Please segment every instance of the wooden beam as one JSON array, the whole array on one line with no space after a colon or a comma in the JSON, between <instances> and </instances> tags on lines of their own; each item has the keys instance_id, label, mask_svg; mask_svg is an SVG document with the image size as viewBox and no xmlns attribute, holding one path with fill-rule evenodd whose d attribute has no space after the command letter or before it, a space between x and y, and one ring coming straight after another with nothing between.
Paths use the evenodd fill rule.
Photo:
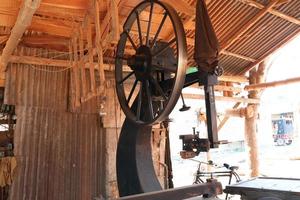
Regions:
<instances>
[{"instance_id":1,"label":"wooden beam","mask_svg":"<svg viewBox=\"0 0 300 200\"><path fill-rule=\"evenodd\" d=\"M296 18L292 17L281 12L277 10L272 8L268 10L269 13L275 16L279 17L288 21L295 24L300 25L300 20ZM264 9L265 6L262 4L254 0L238 0L241 2L253 7L260 9Z\"/></svg>"},{"instance_id":2,"label":"wooden beam","mask_svg":"<svg viewBox=\"0 0 300 200\"><path fill-rule=\"evenodd\" d=\"M254 63L252 62L256 62L256 60L252 58L238 54L230 52L226 50L224 50L220 53L226 55L231 56L245 60Z\"/></svg>"},{"instance_id":3,"label":"wooden beam","mask_svg":"<svg viewBox=\"0 0 300 200\"><path fill-rule=\"evenodd\" d=\"M226 91L240 93L243 91L244 91L244 89L239 87L230 86L222 85L215 85L214 88L215 91ZM197 82L196 84L194 84L188 87L198 88L203 89L204 87L205 86L200 86L200 88Z\"/></svg>"},{"instance_id":4,"label":"wooden beam","mask_svg":"<svg viewBox=\"0 0 300 200\"><path fill-rule=\"evenodd\" d=\"M295 77L297 78L293 78L277 81L265 83L253 84L247 86L246 85L244 89L247 91L260 90L281 86L292 84L299 83L300 81L300 77Z\"/></svg>"},{"instance_id":5,"label":"wooden beam","mask_svg":"<svg viewBox=\"0 0 300 200\"><path fill-rule=\"evenodd\" d=\"M13 56L10 58L10 62L15 63L20 63L38 65L55 66L62 67L70 67L69 61L68 60L48 59L39 57L29 56ZM246 83L249 82L248 78L245 76L230 76L224 75L220 77L219 76L219 81L230 82L242 83ZM104 70L108 70L109 71L113 70L113 64L111 65L107 64L103 64L104 68ZM98 63L94 63L94 65L98 66ZM129 67L125 67L125 68L129 69Z\"/></svg>"},{"instance_id":6,"label":"wooden beam","mask_svg":"<svg viewBox=\"0 0 300 200\"><path fill-rule=\"evenodd\" d=\"M174 1L169 1L168 3L172 5L178 13L179 12L183 13L191 17L194 16L195 16L196 12L195 7L190 6L186 1L182 0L178 0Z\"/></svg>"},{"instance_id":7,"label":"wooden beam","mask_svg":"<svg viewBox=\"0 0 300 200\"><path fill-rule=\"evenodd\" d=\"M37 31L49 34L51 35L64 37L69 38L71 37L73 31L72 28L71 24L68 22L61 20L46 19L38 17L34 17L31 24L28 28L28 29Z\"/></svg>"},{"instance_id":8,"label":"wooden beam","mask_svg":"<svg viewBox=\"0 0 300 200\"><path fill-rule=\"evenodd\" d=\"M230 86L219 85L215 85L214 88L216 91L226 91L240 93L244 90L243 89L238 87Z\"/></svg>"},{"instance_id":9,"label":"wooden beam","mask_svg":"<svg viewBox=\"0 0 300 200\"><path fill-rule=\"evenodd\" d=\"M215 100L218 101L236 102L246 103L257 104L261 103L259 99L251 98L232 97L215 96ZM200 99L204 100L205 99L205 95L197 94L183 93L184 98L189 99Z\"/></svg>"},{"instance_id":10,"label":"wooden beam","mask_svg":"<svg viewBox=\"0 0 300 200\"><path fill-rule=\"evenodd\" d=\"M58 67L62 67L67 68L65 67L70 67L70 63L69 60L65 60L51 59L38 57L30 56L16 56L12 55L9 59L9 62L14 63L19 63L33 65L51 66ZM2 57L1 55L0 58Z\"/></svg>"},{"instance_id":11,"label":"wooden beam","mask_svg":"<svg viewBox=\"0 0 300 200\"><path fill-rule=\"evenodd\" d=\"M25 0L23 6L19 12L17 19L13 28L10 36L6 43L5 47L4 47L0 61L0 72L6 71L6 67L9 61L9 59L15 49L19 43L21 38L23 35L25 31L31 23L33 15L39 6L41 0Z\"/></svg>"},{"instance_id":12,"label":"wooden beam","mask_svg":"<svg viewBox=\"0 0 300 200\"><path fill-rule=\"evenodd\" d=\"M11 27L13 27L17 17L20 7L20 1L18 0L1 0L0 7L0 26Z\"/></svg>"},{"instance_id":13,"label":"wooden beam","mask_svg":"<svg viewBox=\"0 0 300 200\"><path fill-rule=\"evenodd\" d=\"M248 77L246 76L235 76L223 75L220 77L218 77L219 82L220 81L229 82L244 83L248 83L249 81Z\"/></svg>"},{"instance_id":14,"label":"wooden beam","mask_svg":"<svg viewBox=\"0 0 300 200\"><path fill-rule=\"evenodd\" d=\"M52 0L47 0L42 2L42 5L46 5L48 6L60 8L73 9L78 9L83 10L87 9L86 3L83 1L76 1L80 3L74 4L74 1L64 1L64 4L61 3L61 0L60 2L56 2Z\"/></svg>"},{"instance_id":15,"label":"wooden beam","mask_svg":"<svg viewBox=\"0 0 300 200\"><path fill-rule=\"evenodd\" d=\"M5 79L0 79L0 87L5 87Z\"/></svg>"},{"instance_id":16,"label":"wooden beam","mask_svg":"<svg viewBox=\"0 0 300 200\"><path fill-rule=\"evenodd\" d=\"M33 48L45 48L54 50L58 51L67 52L70 50L68 48L69 40L68 38L48 35L39 35L35 36L24 36L19 44L22 45Z\"/></svg>"},{"instance_id":17,"label":"wooden beam","mask_svg":"<svg viewBox=\"0 0 300 200\"><path fill-rule=\"evenodd\" d=\"M69 20L73 20L82 21L85 15L87 9L78 7L76 8L68 8L59 6L58 4L52 5L41 2L41 4L39 8L36 13L44 16L48 16L61 18Z\"/></svg>"},{"instance_id":18,"label":"wooden beam","mask_svg":"<svg viewBox=\"0 0 300 200\"><path fill-rule=\"evenodd\" d=\"M9 62L14 63L18 63L32 65L49 66L66 68L70 68L70 62L69 60L65 60L51 59L38 57L30 56L18 56L12 55L9 60ZM111 71L115 70L113 68L114 65L107 64L103 64L103 67L105 71ZM94 62L93 64L97 67L98 67L98 63ZM87 65L85 65L85 68L87 69L90 67ZM1 60L1 55L0 58Z\"/></svg>"},{"instance_id":19,"label":"wooden beam","mask_svg":"<svg viewBox=\"0 0 300 200\"><path fill-rule=\"evenodd\" d=\"M219 132L230 118L230 116L226 115L228 116L225 116L219 124L218 127L218 132ZM235 104L232 109L237 109L241 103L239 102Z\"/></svg>"},{"instance_id":20,"label":"wooden beam","mask_svg":"<svg viewBox=\"0 0 300 200\"><path fill-rule=\"evenodd\" d=\"M120 25L119 18L119 13L118 8L119 0L110 0L110 8L112 15L111 25L112 25L112 42L117 43L118 43L119 38L120 34L120 28L119 30Z\"/></svg>"},{"instance_id":21,"label":"wooden beam","mask_svg":"<svg viewBox=\"0 0 300 200\"><path fill-rule=\"evenodd\" d=\"M220 53L221 51L229 47L235 42L245 33L264 16L265 16L266 12L267 14L269 10L277 4L278 0L271 0L268 5L258 12L258 14L256 15L239 29L240 30L236 31L234 35L227 39L225 41L222 45L221 43L221 49Z\"/></svg>"}]
</instances>

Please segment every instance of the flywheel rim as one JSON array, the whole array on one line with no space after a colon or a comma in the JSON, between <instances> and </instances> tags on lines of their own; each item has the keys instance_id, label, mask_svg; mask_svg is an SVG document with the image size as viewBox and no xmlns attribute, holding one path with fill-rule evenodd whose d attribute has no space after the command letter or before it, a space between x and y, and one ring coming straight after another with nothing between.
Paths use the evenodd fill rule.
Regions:
<instances>
[{"instance_id":1,"label":"flywheel rim","mask_svg":"<svg viewBox=\"0 0 300 200\"><path fill-rule=\"evenodd\" d=\"M116 82L116 88L117 94L121 107L125 114L127 118L138 124L149 125L155 124L164 121L168 116L173 109L178 100L180 96L181 91L184 84L186 70L187 60L187 50L185 34L183 26L180 18L177 13L169 4L155 0L148 0L142 2L133 9L126 21L123 27L124 31L121 35L117 48L116 59L115 64L116 68L115 72ZM137 19L137 15L150 6L156 4L163 8L169 17L175 32L176 37L169 42L176 42L177 52L177 64L176 73L174 78L174 82L172 87L170 96L168 98L162 111L156 111L159 113L157 115L153 114L151 119L140 119L140 112L134 113L132 109L129 105L128 98L126 97L125 90L123 83L125 78L123 76L123 62L125 50L126 41L130 39L129 32ZM142 87L144 83L140 83L138 81L134 83L135 90L138 83L142 89L146 90L147 86ZM148 102L153 100L151 95L151 98L148 98ZM151 83L148 80L148 88ZM149 41L147 39L146 43ZM137 49L139 47L134 47Z\"/></svg>"}]
</instances>

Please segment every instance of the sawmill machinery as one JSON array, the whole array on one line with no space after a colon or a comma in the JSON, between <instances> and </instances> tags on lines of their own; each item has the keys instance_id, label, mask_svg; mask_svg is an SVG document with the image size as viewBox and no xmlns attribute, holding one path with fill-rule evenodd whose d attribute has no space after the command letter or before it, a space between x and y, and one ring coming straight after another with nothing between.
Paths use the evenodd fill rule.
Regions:
<instances>
[{"instance_id":1,"label":"sawmill machinery","mask_svg":"<svg viewBox=\"0 0 300 200\"><path fill-rule=\"evenodd\" d=\"M194 57L199 69L195 72L187 74L187 47L185 31L180 17L174 8L167 3L156 0L146 0L137 5L131 12L124 24L116 50L115 67L116 90L120 105L126 117L122 127L117 150L117 177L120 196L125 196L162 190L161 186L155 174L151 151L151 135L152 125L162 122L167 119L182 93L182 89L196 83L204 87L206 110L208 139L204 139L208 148L217 148L219 144L217 132L216 110L215 106L214 85L218 82L217 77L222 74L222 69L218 65L218 42L209 18L204 1L198 1L197 6ZM208 191L215 194L221 191L220 184L215 184L212 190L212 185L202 186L201 195ZM165 35L166 29L170 32L166 39L162 39L161 35ZM197 191L199 196L199 187Z\"/></svg>"},{"instance_id":2,"label":"sawmill machinery","mask_svg":"<svg viewBox=\"0 0 300 200\"><path fill-rule=\"evenodd\" d=\"M218 63L219 44L208 14L204 0L197 0L196 9L194 43L194 58L197 68L197 72L186 73L188 63L187 50L186 34L181 20L182 14L178 14L174 8L164 1L154 0L144 0L133 8L123 26L123 31L120 36L116 51L115 66L116 91L120 105L126 117L122 127L117 150L117 177L119 193L122 199L141 200L153 199L158 200L168 199L179 200L201 195L204 198L213 198L222 192L222 187L219 182L212 180L206 183L179 188L163 190L156 175L153 163L151 148L152 126L158 123L165 122L180 97L184 101L182 111L189 109L185 104L182 93L182 89L196 83L204 88L205 97L207 132L208 138L201 138L195 133L181 136L183 147L181 155L184 159L196 156L201 152L207 152L211 148L216 148L225 141L218 140L214 87L218 82L218 76L222 75L223 70ZM237 194L247 200L272 200L299 199L299 179L263 179L257 178L226 187L225 192L232 194ZM293 190L289 190L288 184L294 185Z\"/></svg>"}]
</instances>

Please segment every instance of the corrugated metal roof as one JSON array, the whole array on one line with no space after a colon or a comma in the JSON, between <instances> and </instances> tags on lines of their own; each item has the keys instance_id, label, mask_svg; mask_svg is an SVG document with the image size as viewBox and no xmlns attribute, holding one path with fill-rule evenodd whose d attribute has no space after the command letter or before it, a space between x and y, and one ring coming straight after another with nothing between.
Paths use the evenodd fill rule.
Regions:
<instances>
[{"instance_id":1,"label":"corrugated metal roof","mask_svg":"<svg viewBox=\"0 0 300 200\"><path fill-rule=\"evenodd\" d=\"M252 26L245 29L245 25L259 14L264 7L268 5L271 1L267 0L256 1L246 0L210 0L208 4L208 10L210 16L221 46L232 39L233 36L238 32L246 30L235 42L223 49L231 53L229 54L220 56L220 63L224 68L226 74L232 75L241 74L243 73L252 66L262 60L268 55L288 41L288 39L300 32L300 24L293 23L283 18L293 17L295 21L300 21L300 1L296 0L291 0L283 4L275 5L272 9L281 15L285 15L284 17L276 16L270 11L265 14ZM186 30L186 35L189 39L188 46L189 66L195 66L195 63L193 59L193 41L195 36L194 31L195 26L189 26ZM121 9L122 16L128 16L131 7L131 10L137 1L123 4L127 11ZM186 13L181 13L180 15L185 25L185 23L189 17L194 17ZM193 8L195 4L195 0L190 1L186 0L185 2ZM107 52L106 56L111 56L111 52ZM243 57L249 58L244 60ZM133 38L137 40L137 36ZM169 3L172 4L171 0ZM239 56L234 56L236 54Z\"/></svg>"},{"instance_id":2,"label":"corrugated metal roof","mask_svg":"<svg viewBox=\"0 0 300 200\"><path fill-rule=\"evenodd\" d=\"M231 53L221 57L221 62L224 66L226 74L239 74L243 73L255 64L259 62L275 50L291 39L295 35L300 32L300 0L289 0L274 6L250 27L245 27L245 25L258 15L261 11L273 1L269 0L205 0L208 4L208 10L221 45L231 40L236 33L246 30L234 43L224 48ZM70 29L83 18L83 14L77 13L81 10L87 9L79 6L83 4L84 0L68 1L67 4L77 6L79 9L69 9L71 15L63 15L67 9L61 1L51 0L52 4L48 5L42 4L36 15L33 19L33 22L39 22L38 25L44 27L35 30L36 26L30 28L34 35L41 35L40 31L44 31L43 34L56 35L62 34L62 38L67 36L56 30L60 27ZM179 13L185 25L189 20L194 18L193 14L196 0L183 0L179 1L167 0L165 1L177 8L181 8ZM130 12L141 0L122 0L118 3L119 8L120 24L123 24ZM185 27L187 36L190 42L188 51L189 59L189 66L196 65L193 61L193 49L194 27L193 23ZM107 19L108 8L106 3L100 3L100 14L102 23ZM116 45L112 43L106 46L105 56L109 58L114 57L114 52ZM4 11L0 15L7 17L7 21L0 21L0 25L12 20L14 16L10 19L7 15L9 8L0 8ZM155 11L155 24L157 26L163 13L158 10ZM169 38L170 30L165 29L159 38L163 39ZM110 24L101 24L104 31L103 34L109 32L108 28ZM147 22L147 14L143 14L142 26L146 26ZM9 34L5 31L0 28L0 34ZM59 7L52 7L57 3ZM242 56L250 58L244 60ZM52 24L47 28L48 22ZM41 23L44 19L46 23ZM11 10L17 10L12 7ZM227 57L235 57L230 59ZM250 61L247 65L245 64Z\"/></svg>"},{"instance_id":3,"label":"corrugated metal roof","mask_svg":"<svg viewBox=\"0 0 300 200\"><path fill-rule=\"evenodd\" d=\"M300 32L300 28L299 24L295 24L277 16L275 16L269 13L267 13L251 27L235 42L226 49L231 53L245 56L258 61L262 60L267 55L273 52L280 43L289 37L295 35ZM259 13L260 9L247 4L246 1L232 0L226 0L222 1L212 0L208 5L208 9L212 22L221 45L228 40L248 22ZM224 67L226 74L234 75L243 73L248 68L253 65L253 62L230 55L223 55L220 56L220 65ZM292 16L300 21L300 1L296 0L292 0L273 9L279 11L286 15ZM188 63L191 65L196 65L193 61L193 47L189 45L188 53L190 62ZM194 31L187 31L187 37L194 39ZM266 6L270 1L266 0L264 1L257 1Z\"/></svg>"}]
</instances>

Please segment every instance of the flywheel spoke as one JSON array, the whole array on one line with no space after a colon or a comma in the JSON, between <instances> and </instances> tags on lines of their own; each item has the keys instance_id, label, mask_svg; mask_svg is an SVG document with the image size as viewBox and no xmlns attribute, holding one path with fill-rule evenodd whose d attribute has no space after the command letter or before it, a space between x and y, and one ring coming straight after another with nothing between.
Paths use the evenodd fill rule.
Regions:
<instances>
[{"instance_id":1,"label":"flywheel spoke","mask_svg":"<svg viewBox=\"0 0 300 200\"><path fill-rule=\"evenodd\" d=\"M150 45L149 44L149 40L151 25L152 19L153 9L153 5L154 5L152 1L150 7L149 19L147 31L146 40L146 46Z\"/></svg>"},{"instance_id":2,"label":"flywheel spoke","mask_svg":"<svg viewBox=\"0 0 300 200\"><path fill-rule=\"evenodd\" d=\"M141 29L141 25L138 11L135 11L136 18L138 30L139 38L140 42L140 46L144 45L143 44L142 34Z\"/></svg>"},{"instance_id":3,"label":"flywheel spoke","mask_svg":"<svg viewBox=\"0 0 300 200\"><path fill-rule=\"evenodd\" d=\"M123 84L123 82L127 80L129 78L134 74L134 71L131 72L122 79L119 83L119 84Z\"/></svg>"},{"instance_id":4,"label":"flywheel spoke","mask_svg":"<svg viewBox=\"0 0 300 200\"><path fill-rule=\"evenodd\" d=\"M164 15L157 31L154 37L152 44L151 45L151 49L155 44L156 42L160 32L161 32L161 30L168 15L167 13L164 13Z\"/></svg>"},{"instance_id":5,"label":"flywheel spoke","mask_svg":"<svg viewBox=\"0 0 300 200\"><path fill-rule=\"evenodd\" d=\"M128 105L134 92L138 82L138 80L135 80L134 85L133 83L133 87L132 87L127 100L127 103Z\"/></svg>"},{"instance_id":6,"label":"flywheel spoke","mask_svg":"<svg viewBox=\"0 0 300 200\"><path fill-rule=\"evenodd\" d=\"M154 85L156 89L163 98L165 100L167 100L167 98L163 91L163 90L160 86L157 80L152 77L151 77L150 81L151 79L151 81Z\"/></svg>"},{"instance_id":7,"label":"flywheel spoke","mask_svg":"<svg viewBox=\"0 0 300 200\"><path fill-rule=\"evenodd\" d=\"M137 48L133 40L127 30L125 32L132 46L135 50L136 52L137 50Z\"/></svg>"}]
</instances>

